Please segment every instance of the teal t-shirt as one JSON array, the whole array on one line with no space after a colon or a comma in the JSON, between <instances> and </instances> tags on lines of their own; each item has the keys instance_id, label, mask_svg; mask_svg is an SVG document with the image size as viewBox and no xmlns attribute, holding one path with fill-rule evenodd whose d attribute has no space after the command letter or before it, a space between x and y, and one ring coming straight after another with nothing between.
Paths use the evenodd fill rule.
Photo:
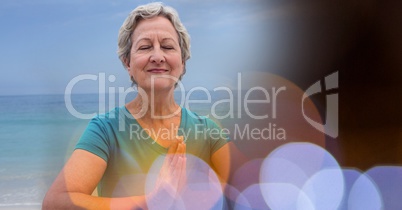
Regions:
<instances>
[{"instance_id":1,"label":"teal t-shirt","mask_svg":"<svg viewBox=\"0 0 402 210\"><path fill-rule=\"evenodd\" d=\"M153 162L160 156L166 155L168 149L165 148L156 143L138 123L124 106L116 108L105 114L99 115L92 119L81 137L75 148L88 151L98 156L107 162L107 168L101 180L98 185L98 195L106 197L120 197L144 194L144 185L147 174ZM181 110L181 121L177 132L179 136L183 136L186 143L186 153L196 156L211 165L210 156L229 141L226 136L221 131L220 127L210 119L201 117L183 107ZM164 135L163 132L156 135Z\"/></svg>"}]
</instances>

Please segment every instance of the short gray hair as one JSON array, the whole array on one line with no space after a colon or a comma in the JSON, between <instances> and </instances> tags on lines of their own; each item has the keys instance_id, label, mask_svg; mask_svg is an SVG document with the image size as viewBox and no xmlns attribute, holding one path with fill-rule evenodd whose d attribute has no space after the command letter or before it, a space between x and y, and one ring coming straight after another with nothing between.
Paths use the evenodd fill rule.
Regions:
<instances>
[{"instance_id":1,"label":"short gray hair","mask_svg":"<svg viewBox=\"0 0 402 210\"><path fill-rule=\"evenodd\" d=\"M126 19L121 27L119 31L118 40L118 51L117 51L119 58L126 68L126 62L130 62L130 53L132 45L132 35L139 21L145 19L149 19L158 16L162 16L167 18L171 22L175 29L178 35L179 39L179 44L181 51L181 55L183 63L190 58L190 37L186 29L180 20L177 12L174 8L164 5L160 2L156 2L143 5L139 6L132 11ZM185 72L185 67L184 69L183 75Z\"/></svg>"}]
</instances>

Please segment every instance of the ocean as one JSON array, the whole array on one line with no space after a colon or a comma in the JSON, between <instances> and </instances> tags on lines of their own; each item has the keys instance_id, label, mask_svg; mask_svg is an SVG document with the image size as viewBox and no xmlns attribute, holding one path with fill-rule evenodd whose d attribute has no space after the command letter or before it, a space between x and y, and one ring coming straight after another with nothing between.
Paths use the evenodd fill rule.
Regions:
<instances>
[{"instance_id":1,"label":"ocean","mask_svg":"<svg viewBox=\"0 0 402 210\"><path fill-rule=\"evenodd\" d=\"M32 207L32 209L40 209L42 200L47 190L63 166L65 161L71 153L74 146L89 120L83 119L79 119L71 115L66 108L64 100L64 95L29 95L25 96L0 96L0 141L1 145L0 150L0 207L5 209L18 206ZM74 102L82 112L89 112L97 109L98 101L97 94L88 94L83 95L73 95Z\"/></svg>"},{"instance_id":2,"label":"ocean","mask_svg":"<svg viewBox=\"0 0 402 210\"><path fill-rule=\"evenodd\" d=\"M81 119L74 116L69 112L66 106L64 94L57 95L35 95L13 96L0 96L0 202L0 209L41 209L41 203L48 189L73 151L74 147L87 125L90 119ZM72 105L78 112L95 116L99 109L99 104L105 104L105 111L109 110L117 106L122 106L118 102L118 94L115 95L115 102L110 103L107 93L105 100L99 100L99 94L73 94L71 98ZM203 116L209 112L211 104L205 103L195 103L190 106L191 110ZM194 92L189 99L196 100L207 99L205 92ZM227 112L227 106L221 104L216 107L217 113ZM211 91L212 97L212 102L222 97ZM176 101L181 102L181 95L175 95ZM129 95L125 101L131 100L136 95Z\"/></svg>"}]
</instances>

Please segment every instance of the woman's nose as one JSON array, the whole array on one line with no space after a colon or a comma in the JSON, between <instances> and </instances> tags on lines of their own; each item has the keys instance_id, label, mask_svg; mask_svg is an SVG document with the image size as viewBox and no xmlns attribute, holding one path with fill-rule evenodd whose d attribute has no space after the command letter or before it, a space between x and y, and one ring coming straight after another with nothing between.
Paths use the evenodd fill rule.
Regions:
<instances>
[{"instance_id":1,"label":"woman's nose","mask_svg":"<svg viewBox=\"0 0 402 210\"><path fill-rule=\"evenodd\" d=\"M156 63L159 64L165 62L165 58L163 54L162 50L158 49L155 49L151 55L150 60L152 63Z\"/></svg>"}]
</instances>

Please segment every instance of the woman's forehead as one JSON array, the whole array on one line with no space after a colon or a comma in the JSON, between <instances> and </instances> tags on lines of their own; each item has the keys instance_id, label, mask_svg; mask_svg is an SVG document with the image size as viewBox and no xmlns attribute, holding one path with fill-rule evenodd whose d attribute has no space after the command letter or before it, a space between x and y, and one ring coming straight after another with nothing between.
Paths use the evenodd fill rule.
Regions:
<instances>
[{"instance_id":1,"label":"woman's forehead","mask_svg":"<svg viewBox=\"0 0 402 210\"><path fill-rule=\"evenodd\" d=\"M156 35L158 36L162 36L165 38L177 38L177 33L171 22L166 18L164 17L159 16L149 19L144 19L139 22L135 29L133 33L133 38L135 39L150 38Z\"/></svg>"},{"instance_id":2,"label":"woman's forehead","mask_svg":"<svg viewBox=\"0 0 402 210\"><path fill-rule=\"evenodd\" d=\"M172 41L177 42L177 36L175 36L175 33L169 33L164 31L160 31L154 30L156 31L149 31L140 33L136 36L133 36L133 39L134 43L141 41L152 41L156 39L160 41Z\"/></svg>"}]
</instances>

